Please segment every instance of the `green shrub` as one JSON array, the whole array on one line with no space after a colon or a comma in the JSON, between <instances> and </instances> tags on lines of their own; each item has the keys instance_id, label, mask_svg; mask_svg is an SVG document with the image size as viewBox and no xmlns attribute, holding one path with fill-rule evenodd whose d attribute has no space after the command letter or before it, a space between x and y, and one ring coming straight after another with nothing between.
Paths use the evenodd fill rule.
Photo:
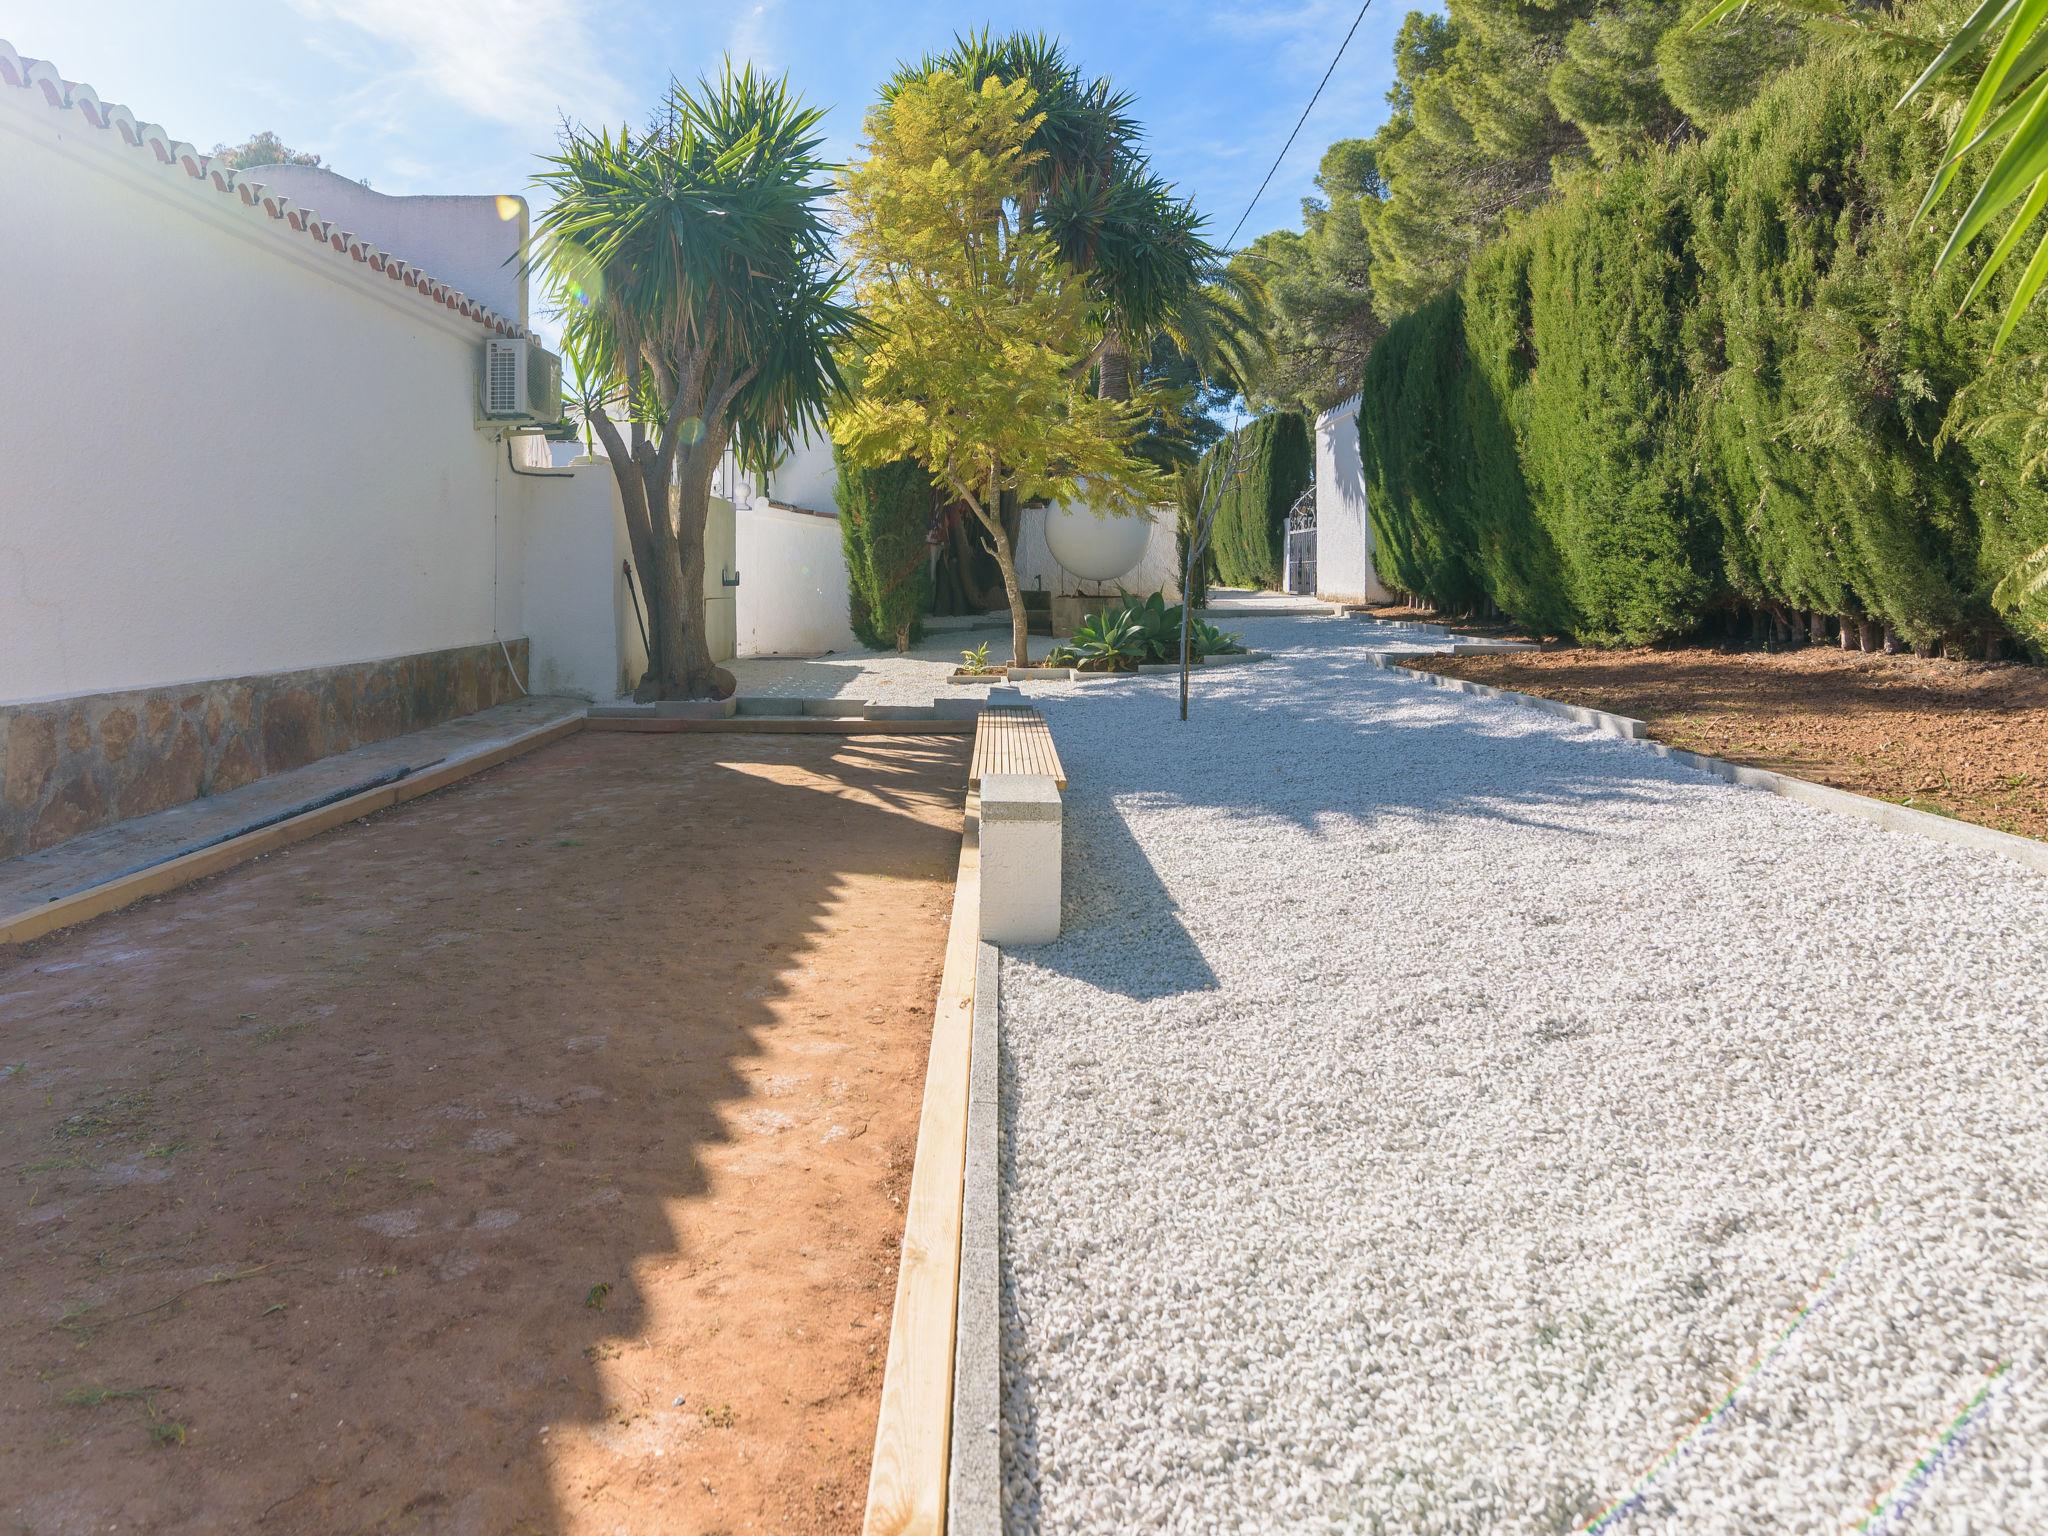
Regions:
<instances>
[{"instance_id":1,"label":"green shrub","mask_svg":"<svg viewBox=\"0 0 2048 1536\"><path fill-rule=\"evenodd\" d=\"M1225 585L1267 590L1279 587L1284 564L1286 520L1293 505L1313 476L1313 446L1304 417L1292 412L1277 412L1258 418L1239 430L1243 435L1238 475L1220 494L1211 539L1215 578ZM1211 447L1203 462L1211 470L1228 459L1229 438Z\"/></svg>"},{"instance_id":2,"label":"green shrub","mask_svg":"<svg viewBox=\"0 0 2048 1536\"><path fill-rule=\"evenodd\" d=\"M1599 643L1640 643L1685 634L1730 608L1876 624L1921 647L2028 631L2028 586L2008 573L2048 540L2048 317L2030 313L2007 358L1986 361L2013 274L1958 318L1971 261L1930 279L1940 233L1912 217L1940 153L1939 126L1891 110L1902 82L1869 55L1830 49L1787 71L1703 141L1582 177L1474 259L1462 287L1396 321L1367 362L1358 424L1381 579L1457 610L1488 599L1527 626Z\"/></svg>"},{"instance_id":3,"label":"green shrub","mask_svg":"<svg viewBox=\"0 0 2048 1536\"><path fill-rule=\"evenodd\" d=\"M928 537L932 507L932 485L922 467L906 460L876 469L863 469L848 463L835 452L838 463L837 501L849 588L849 617L854 634L869 648L902 650L922 637L921 617L929 607L931 576Z\"/></svg>"},{"instance_id":4,"label":"green shrub","mask_svg":"<svg viewBox=\"0 0 2048 1536\"><path fill-rule=\"evenodd\" d=\"M1447 606L1467 607L1485 591L1476 568L1484 555L1473 526L1475 488L1472 457L1480 438L1472 418L1470 391L1476 387L1463 340L1463 297L1451 291L1425 304L1391 329L1371 353L1358 416L1375 562L1381 580L1400 591L1428 595ZM1513 496L1520 497L1519 469L1511 450L1504 456L1513 478ZM1517 522L1527 521L1523 506Z\"/></svg>"}]
</instances>

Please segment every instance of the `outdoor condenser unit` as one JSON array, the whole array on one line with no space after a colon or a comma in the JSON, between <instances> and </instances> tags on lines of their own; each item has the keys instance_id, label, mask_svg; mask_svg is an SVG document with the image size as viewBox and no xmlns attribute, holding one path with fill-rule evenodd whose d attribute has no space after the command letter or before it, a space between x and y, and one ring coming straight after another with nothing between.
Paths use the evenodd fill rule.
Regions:
<instances>
[{"instance_id":1,"label":"outdoor condenser unit","mask_svg":"<svg viewBox=\"0 0 2048 1536\"><path fill-rule=\"evenodd\" d=\"M494 423L553 424L561 419L561 359L543 348L524 339L489 338L485 343L482 358L479 401L481 419Z\"/></svg>"}]
</instances>

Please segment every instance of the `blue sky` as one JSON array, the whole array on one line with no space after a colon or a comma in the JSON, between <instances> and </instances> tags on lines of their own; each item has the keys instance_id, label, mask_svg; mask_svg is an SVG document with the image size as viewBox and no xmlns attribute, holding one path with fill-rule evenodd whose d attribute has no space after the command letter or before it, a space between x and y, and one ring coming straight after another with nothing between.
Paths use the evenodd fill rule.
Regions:
<instances>
[{"instance_id":1,"label":"blue sky","mask_svg":"<svg viewBox=\"0 0 2048 1536\"><path fill-rule=\"evenodd\" d=\"M149 0L0 0L0 37L203 148L266 128L387 193L525 192L536 154L553 142L558 112L586 122L640 121L672 74L691 80L728 54L786 74L808 100L829 105L833 152L849 154L877 85L899 60L941 46L960 28L1041 29L1062 37L1085 67L1136 93L1156 167L1194 197L1221 241L1245 206L1355 14L1355 0L1082 0L964 6L905 0L752 0L731 4L590 3L586 0L214 0L200 8ZM1322 149L1335 138L1370 133L1384 118L1392 39L1410 0L1377 0L1242 237L1295 224Z\"/></svg>"}]
</instances>

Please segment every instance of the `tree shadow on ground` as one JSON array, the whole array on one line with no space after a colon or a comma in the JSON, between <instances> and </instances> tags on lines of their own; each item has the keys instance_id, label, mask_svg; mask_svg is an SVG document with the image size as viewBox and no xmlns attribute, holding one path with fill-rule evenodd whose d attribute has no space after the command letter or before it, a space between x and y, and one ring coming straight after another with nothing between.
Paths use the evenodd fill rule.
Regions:
<instances>
[{"instance_id":1,"label":"tree shadow on ground","mask_svg":"<svg viewBox=\"0 0 2048 1536\"><path fill-rule=\"evenodd\" d=\"M1612 811L1669 805L1688 785L1715 783L1659 760L1636 745L1569 726L1523 705L1445 690L1377 666L1364 647L1289 657L1196 679L1190 721L1178 720L1177 680L1166 678L1040 696L1067 771L1062 941L1029 951L1031 964L1129 999L1147 999L1213 989L1216 976L1178 914L1191 898L1231 905L1233 892L1204 888L1197 870L1167 880L1131 832L1129 817L1166 812L1190 824L1221 817L1247 841L1286 826L1356 847L1361 867L1371 867L1389 822L1450 830L1473 823L1541 830L1588 848L1613 835ZM1277 865L1264 878L1283 885L1294 873Z\"/></svg>"},{"instance_id":2,"label":"tree shadow on ground","mask_svg":"<svg viewBox=\"0 0 2048 1536\"><path fill-rule=\"evenodd\" d=\"M571 1532L598 1528L858 1530L931 1014L950 902L967 744L963 738L580 736L393 811L7 956L0 966L0 1169L0 1294L0 1488L26 1529Z\"/></svg>"}]
</instances>

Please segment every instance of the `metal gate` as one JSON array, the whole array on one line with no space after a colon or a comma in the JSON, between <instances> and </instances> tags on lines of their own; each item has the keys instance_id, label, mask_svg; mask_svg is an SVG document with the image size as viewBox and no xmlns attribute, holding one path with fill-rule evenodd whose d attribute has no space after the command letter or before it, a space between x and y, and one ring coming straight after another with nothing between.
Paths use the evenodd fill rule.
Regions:
<instances>
[{"instance_id":1,"label":"metal gate","mask_svg":"<svg viewBox=\"0 0 2048 1536\"><path fill-rule=\"evenodd\" d=\"M1313 596L1317 589L1317 539L1315 487L1313 481L1289 512L1286 531L1286 554L1283 590L1290 594Z\"/></svg>"}]
</instances>

